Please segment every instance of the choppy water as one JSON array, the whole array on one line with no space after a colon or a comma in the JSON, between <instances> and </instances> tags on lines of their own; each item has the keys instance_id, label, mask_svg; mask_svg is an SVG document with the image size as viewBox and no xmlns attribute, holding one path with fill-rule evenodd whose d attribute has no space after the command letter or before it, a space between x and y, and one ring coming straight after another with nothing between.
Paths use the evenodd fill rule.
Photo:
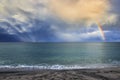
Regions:
<instances>
[{"instance_id":1,"label":"choppy water","mask_svg":"<svg viewBox=\"0 0 120 80\"><path fill-rule=\"evenodd\" d=\"M43 69L73 69L90 68L98 68L107 67L120 66L120 43L0 43L0 68L24 68L28 69L32 68Z\"/></svg>"}]
</instances>

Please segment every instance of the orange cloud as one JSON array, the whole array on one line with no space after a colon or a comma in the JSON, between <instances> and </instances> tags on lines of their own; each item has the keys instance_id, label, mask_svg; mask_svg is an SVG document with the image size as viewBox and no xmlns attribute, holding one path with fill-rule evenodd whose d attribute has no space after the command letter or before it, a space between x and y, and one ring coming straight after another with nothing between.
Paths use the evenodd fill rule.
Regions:
<instances>
[{"instance_id":1,"label":"orange cloud","mask_svg":"<svg viewBox=\"0 0 120 80\"><path fill-rule=\"evenodd\" d=\"M111 6L109 0L50 0L49 5L49 6L53 13L59 17L60 18L64 20L70 22L68 21L73 22L83 22L91 24L94 23L98 22L102 24L103 23L108 21L112 21L108 19L112 19L110 18L114 16L110 14L109 11L111 8Z\"/></svg>"}]
</instances>

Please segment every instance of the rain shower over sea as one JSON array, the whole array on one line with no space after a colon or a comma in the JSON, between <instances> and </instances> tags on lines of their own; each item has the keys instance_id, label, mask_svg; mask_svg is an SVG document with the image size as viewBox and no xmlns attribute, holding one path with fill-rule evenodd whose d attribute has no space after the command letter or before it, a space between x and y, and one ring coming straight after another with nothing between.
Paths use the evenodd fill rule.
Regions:
<instances>
[{"instance_id":1,"label":"rain shower over sea","mask_svg":"<svg viewBox=\"0 0 120 80\"><path fill-rule=\"evenodd\" d=\"M120 43L0 43L0 68L3 69L18 69L22 70L22 69L26 70L35 69L56 69L60 70L65 69L86 69L96 68L115 67L119 67L120 65Z\"/></svg>"}]
</instances>

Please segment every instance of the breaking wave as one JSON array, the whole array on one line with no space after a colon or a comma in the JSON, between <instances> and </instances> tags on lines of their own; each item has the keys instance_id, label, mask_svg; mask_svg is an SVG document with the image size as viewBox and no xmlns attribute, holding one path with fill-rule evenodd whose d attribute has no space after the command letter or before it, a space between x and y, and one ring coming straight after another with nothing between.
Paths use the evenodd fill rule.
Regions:
<instances>
[{"instance_id":1,"label":"breaking wave","mask_svg":"<svg viewBox=\"0 0 120 80\"><path fill-rule=\"evenodd\" d=\"M11 65L1 65L0 67L0 71L12 71L10 70L15 71L26 71L41 70L65 70L80 69L95 69L102 68L115 67L119 67L120 65L120 64L115 64L117 63L113 64L97 64L83 65L58 65L60 64L52 65L19 65L15 66Z\"/></svg>"}]
</instances>

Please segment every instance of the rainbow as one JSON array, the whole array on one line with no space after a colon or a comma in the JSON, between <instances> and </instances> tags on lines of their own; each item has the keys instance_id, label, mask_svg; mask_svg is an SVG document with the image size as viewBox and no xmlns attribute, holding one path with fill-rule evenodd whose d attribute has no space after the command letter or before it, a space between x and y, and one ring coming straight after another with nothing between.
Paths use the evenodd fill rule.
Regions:
<instances>
[{"instance_id":1,"label":"rainbow","mask_svg":"<svg viewBox=\"0 0 120 80\"><path fill-rule=\"evenodd\" d=\"M99 29L102 39L105 40L106 39L105 36L104 32L101 25L98 23L97 22L98 28Z\"/></svg>"}]
</instances>

